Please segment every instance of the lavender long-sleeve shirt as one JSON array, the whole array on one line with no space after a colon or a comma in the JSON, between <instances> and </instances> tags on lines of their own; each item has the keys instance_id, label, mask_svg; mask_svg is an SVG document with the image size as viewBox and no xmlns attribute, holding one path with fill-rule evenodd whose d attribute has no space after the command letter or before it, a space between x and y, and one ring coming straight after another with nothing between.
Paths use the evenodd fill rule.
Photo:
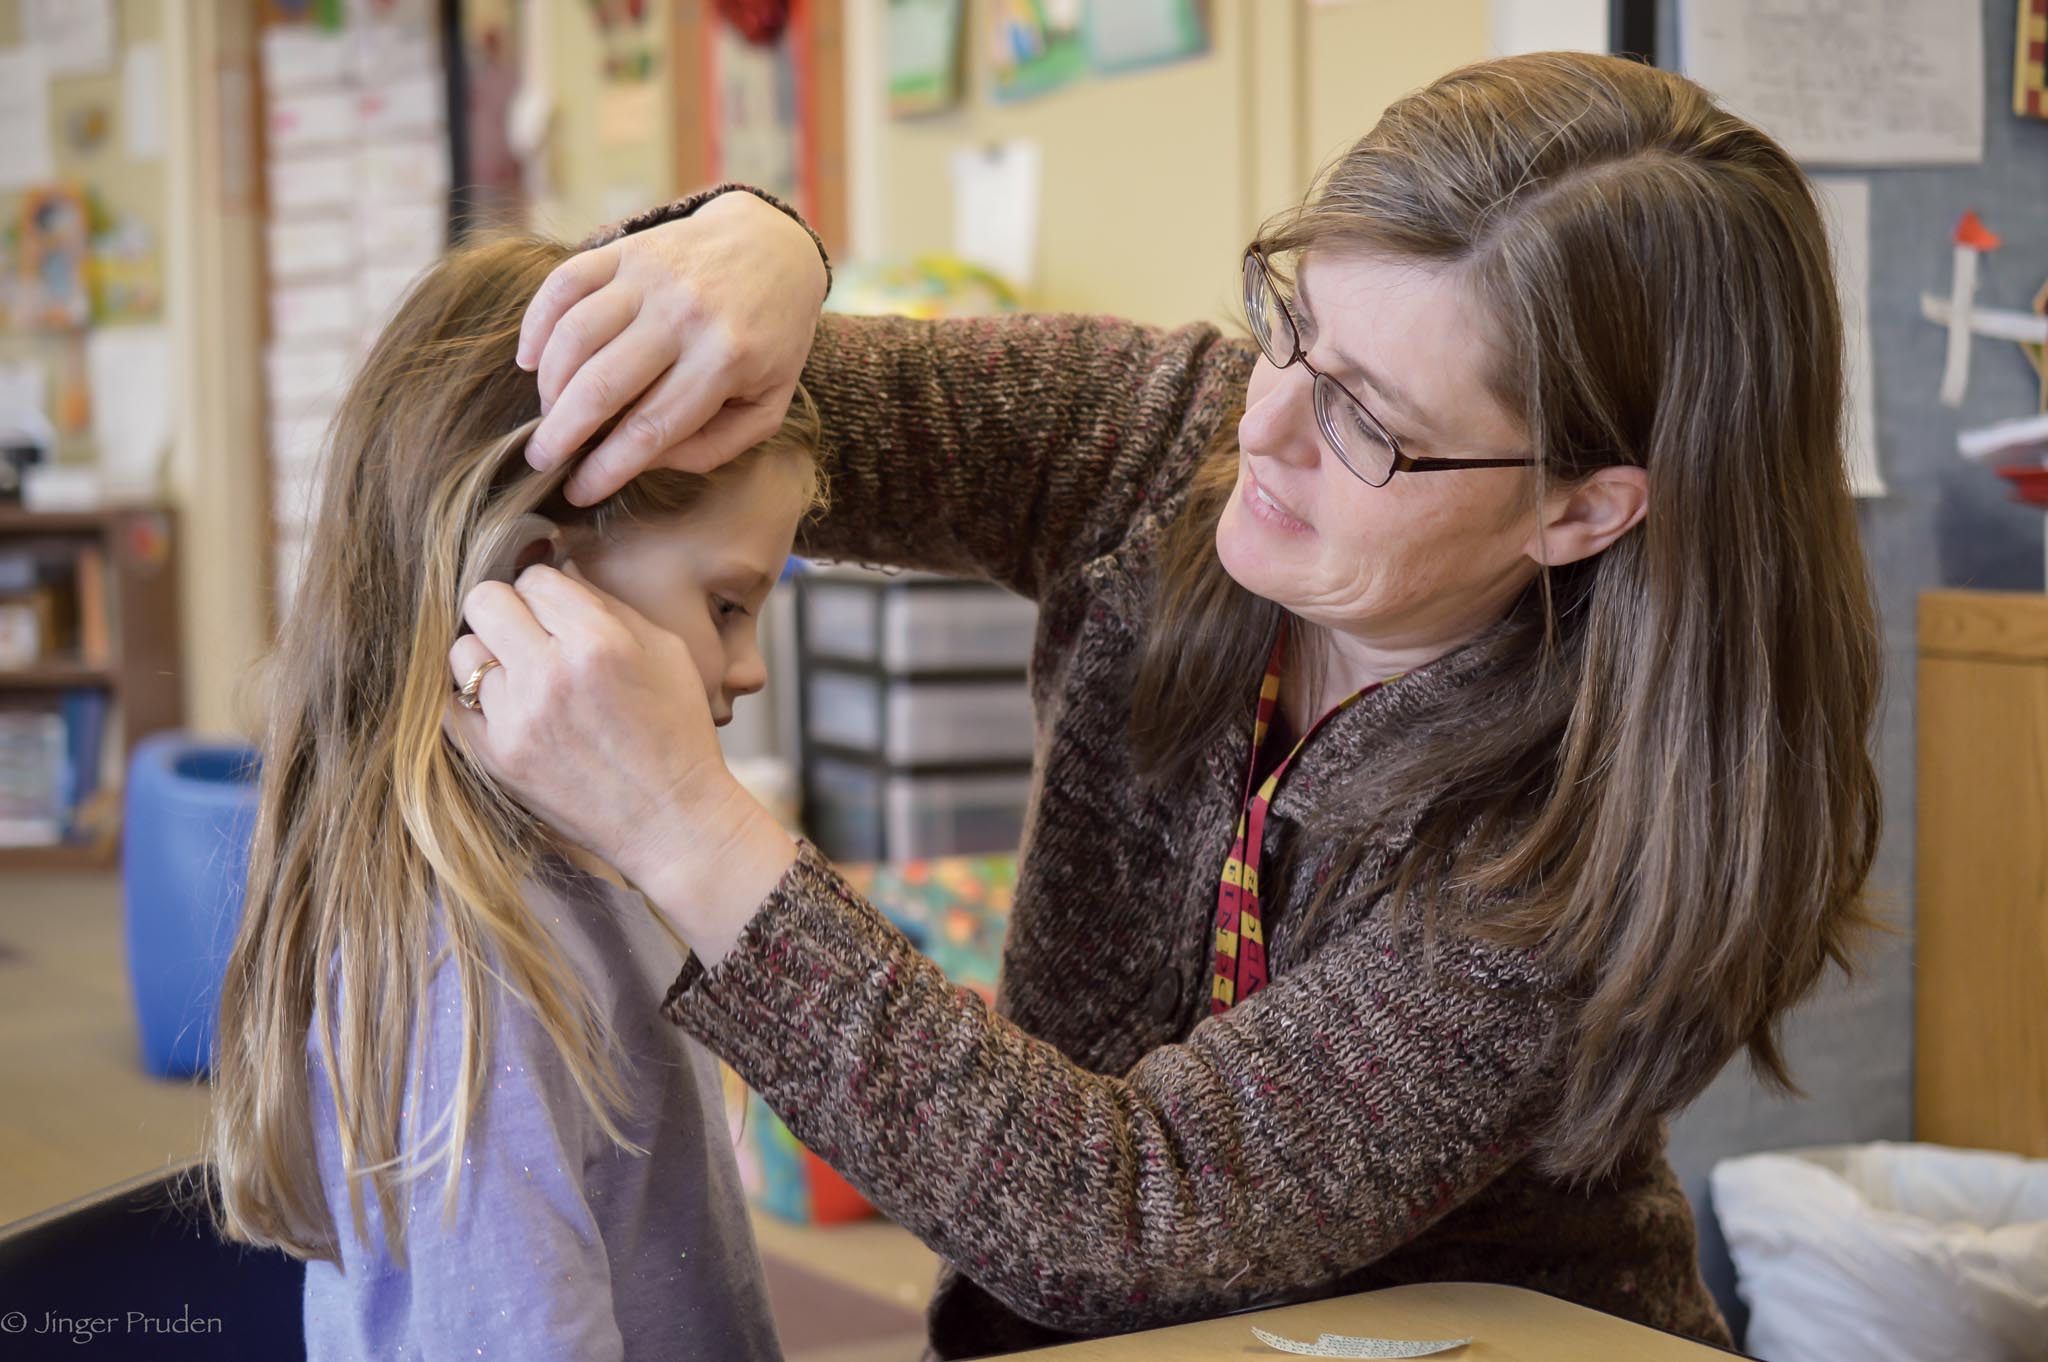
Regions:
<instances>
[{"instance_id":1,"label":"lavender long-sleeve shirt","mask_svg":"<svg viewBox=\"0 0 2048 1362\"><path fill-rule=\"evenodd\" d=\"M618 1148L596 1123L530 1009L499 992L484 1096L466 1147L455 1222L444 1223L439 1174L411 1185L405 1269L386 1254L376 1200L366 1194L367 1238L355 1239L341 1170L336 1117L317 1052L309 1048L319 1166L342 1246L342 1265L309 1263L303 1303L310 1362L455 1358L780 1362L761 1270L741 1192L714 1059L658 1013L664 990L680 966L680 953L637 896L552 858L529 887L530 904L618 1029L627 1091L639 1100L620 1128L649 1154L635 1156ZM428 1131L455 1093L462 1032L456 972L444 959L429 985L433 1023L414 1057L406 1108Z\"/></svg>"}]
</instances>

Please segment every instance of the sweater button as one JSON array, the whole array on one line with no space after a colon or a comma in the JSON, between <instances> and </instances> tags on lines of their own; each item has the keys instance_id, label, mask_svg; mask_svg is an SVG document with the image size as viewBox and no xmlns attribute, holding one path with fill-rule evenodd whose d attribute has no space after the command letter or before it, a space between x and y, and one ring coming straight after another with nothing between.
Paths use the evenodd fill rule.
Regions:
<instances>
[{"instance_id":1,"label":"sweater button","mask_svg":"<svg viewBox=\"0 0 2048 1362\"><path fill-rule=\"evenodd\" d=\"M1168 965L1157 972L1151 986L1147 1005L1149 1013L1158 1021L1164 1023L1177 1020L1181 1011L1182 988L1179 973Z\"/></svg>"}]
</instances>

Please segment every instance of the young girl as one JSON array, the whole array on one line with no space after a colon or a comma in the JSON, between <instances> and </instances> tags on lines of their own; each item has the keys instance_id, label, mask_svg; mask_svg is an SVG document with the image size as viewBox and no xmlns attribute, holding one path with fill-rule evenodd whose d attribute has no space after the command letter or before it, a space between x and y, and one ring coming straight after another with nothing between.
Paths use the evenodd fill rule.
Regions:
<instances>
[{"instance_id":1,"label":"young girl","mask_svg":"<svg viewBox=\"0 0 2048 1362\"><path fill-rule=\"evenodd\" d=\"M304 579L270 663L262 796L245 911L223 992L210 1154L218 1169L223 1232L307 1258L306 1335L310 1358L772 1359L779 1356L728 1135L716 1062L658 1012L684 950L634 890L509 799L444 730L447 661L468 587L542 558L563 560L685 641L717 718L766 681L754 621L806 511L819 500L815 415L802 395L777 436L711 477L657 468L594 507L575 508L560 493L566 474L532 471L523 444L539 414L534 380L513 363L521 316L536 287L570 252L556 243L518 237L457 253L432 269L407 297L354 380L332 434L323 499Z\"/></svg>"}]
</instances>

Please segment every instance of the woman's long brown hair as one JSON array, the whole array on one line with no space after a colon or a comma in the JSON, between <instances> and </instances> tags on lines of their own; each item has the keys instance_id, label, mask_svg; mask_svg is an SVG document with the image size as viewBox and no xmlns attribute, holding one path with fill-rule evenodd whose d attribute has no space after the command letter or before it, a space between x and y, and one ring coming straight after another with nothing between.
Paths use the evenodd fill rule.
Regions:
<instances>
[{"instance_id":1,"label":"woman's long brown hair","mask_svg":"<svg viewBox=\"0 0 2048 1362\"><path fill-rule=\"evenodd\" d=\"M1685 1104L1743 1047L1765 1080L1791 1090L1777 1025L1832 961L1845 968L1866 916L1860 895L1880 830L1880 791L1868 745L1881 685L1881 647L1842 454L1842 334L1825 230L1810 185L1784 149L1682 78L1619 58L1544 53L1472 65L1402 100L1328 170L1306 202L1267 225L1258 242L1273 257L1329 248L1373 250L1457 270L1498 329L1490 393L1524 424L1538 461L1537 494L1617 463L1646 468L1651 500L1645 521L1594 559L1544 574L1490 636L1507 664L1461 692L1351 786L1346 825L1319 830L1356 859L1376 810L1424 808L1413 850L1381 892L1432 917L1453 893L1507 906L1469 929L1546 953L1583 987L1564 1039L1565 1084L1543 1154L1553 1172L1597 1176L1659 1117ZM1213 535L1237 473L1234 430L1224 430L1164 551L1158 609L1136 693L1134 738L1145 769L1164 777L1240 719L1280 613L1223 572Z\"/></svg>"},{"instance_id":2,"label":"woman's long brown hair","mask_svg":"<svg viewBox=\"0 0 2048 1362\"><path fill-rule=\"evenodd\" d=\"M352 381L328 436L319 511L303 576L263 675L266 716L259 806L244 914L223 982L208 1153L219 1174L218 1221L225 1235L310 1258L338 1259L338 1241L315 1161L307 1042L313 1037L335 1111L356 1236L365 1236L364 1188L376 1196L389 1250L403 1261L403 1185L439 1169L449 1211L488 1061L492 994L500 986L533 1011L604 1130L625 1145L613 1117L629 1108L606 1018L527 910L527 884L557 840L441 731L462 598L524 512L539 512L586 535L608 535L630 524L679 517L699 500L712 479L669 469L644 474L595 508L575 508L560 494L574 459L548 474L531 470L522 451L539 414L535 379L513 362L526 303L569 248L544 238L508 237L446 257L415 284ZM464 1005L458 1092L426 1123L401 1125L412 1047L424 1033L435 912ZM816 411L801 392L781 433L744 459L775 447L811 459L817 443Z\"/></svg>"}]
</instances>

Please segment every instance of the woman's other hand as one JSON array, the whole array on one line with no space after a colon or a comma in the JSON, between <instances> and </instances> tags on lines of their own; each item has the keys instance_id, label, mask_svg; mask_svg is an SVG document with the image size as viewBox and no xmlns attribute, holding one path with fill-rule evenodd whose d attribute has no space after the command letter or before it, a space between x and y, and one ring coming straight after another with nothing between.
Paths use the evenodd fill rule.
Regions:
<instances>
[{"instance_id":1,"label":"woman's other hand","mask_svg":"<svg viewBox=\"0 0 2048 1362\"><path fill-rule=\"evenodd\" d=\"M571 564L566 573L544 565L527 568L512 585L485 581L464 600L464 615L475 631L458 640L449 654L452 682L459 687L488 658L498 662L480 681L478 711L466 710L451 694L444 725L513 795L562 835L600 857L646 893L708 967L723 958L795 857L795 845L767 811L738 784L724 763L701 678L684 642L581 577Z\"/></svg>"},{"instance_id":2,"label":"woman's other hand","mask_svg":"<svg viewBox=\"0 0 2048 1362\"><path fill-rule=\"evenodd\" d=\"M594 504L655 465L706 472L772 435L780 427L809 352L826 288L826 271L811 236L789 216L749 192L726 192L691 214L575 255L552 272L527 308L519 340L518 363L537 372L544 418L528 444L527 458L535 467L548 468L571 456L610 416L626 415L572 476L566 494L576 504Z\"/></svg>"}]
</instances>

